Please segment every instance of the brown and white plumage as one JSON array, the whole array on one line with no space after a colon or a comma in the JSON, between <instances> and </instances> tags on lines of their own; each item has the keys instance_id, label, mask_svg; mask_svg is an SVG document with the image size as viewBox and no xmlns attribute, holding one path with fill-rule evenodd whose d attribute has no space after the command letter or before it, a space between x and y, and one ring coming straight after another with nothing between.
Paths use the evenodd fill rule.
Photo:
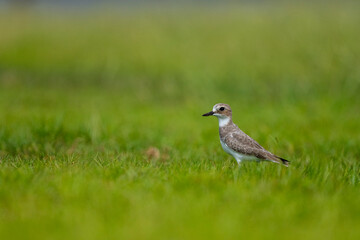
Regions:
<instances>
[{"instance_id":1,"label":"brown and white plumage","mask_svg":"<svg viewBox=\"0 0 360 240\"><path fill-rule=\"evenodd\" d=\"M258 143L253 139L242 131L237 125L233 123L232 118L232 111L229 105L221 103L214 106L212 111L202 115L205 116L210 116L212 115L217 117L219 121L219 128L220 142L225 152L226 152L233 156L237 161L239 163L245 160L268 161L278 163L288 166L290 162L273 154L265 149Z\"/></svg>"}]
</instances>

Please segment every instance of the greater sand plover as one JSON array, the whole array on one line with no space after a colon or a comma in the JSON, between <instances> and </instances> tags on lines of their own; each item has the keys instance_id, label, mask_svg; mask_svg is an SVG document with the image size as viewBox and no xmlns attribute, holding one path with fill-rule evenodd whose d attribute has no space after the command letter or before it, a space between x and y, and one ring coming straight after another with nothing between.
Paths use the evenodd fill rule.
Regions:
<instances>
[{"instance_id":1,"label":"greater sand plover","mask_svg":"<svg viewBox=\"0 0 360 240\"><path fill-rule=\"evenodd\" d=\"M237 125L233 123L232 118L232 110L228 104L218 103L213 108L210 112L204 114L201 116L217 116L219 123L219 131L220 141L221 145L225 152L233 156L239 164L243 161L268 161L278 163L287 166L289 165L289 161L275 155L265 149L258 143L253 139L243 132Z\"/></svg>"}]
</instances>

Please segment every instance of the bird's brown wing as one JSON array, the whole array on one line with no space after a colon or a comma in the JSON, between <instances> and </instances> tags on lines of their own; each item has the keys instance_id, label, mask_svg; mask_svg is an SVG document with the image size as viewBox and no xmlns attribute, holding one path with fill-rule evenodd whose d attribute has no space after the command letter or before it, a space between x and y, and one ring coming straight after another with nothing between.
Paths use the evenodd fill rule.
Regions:
<instances>
[{"instance_id":1,"label":"bird's brown wing","mask_svg":"<svg viewBox=\"0 0 360 240\"><path fill-rule=\"evenodd\" d=\"M224 142L226 143L228 147L239 153L251 156L253 156L260 159L273 161L278 162L282 162L276 156L265 149L258 143L253 139L244 133L242 132L240 133L230 133L224 138Z\"/></svg>"}]
</instances>

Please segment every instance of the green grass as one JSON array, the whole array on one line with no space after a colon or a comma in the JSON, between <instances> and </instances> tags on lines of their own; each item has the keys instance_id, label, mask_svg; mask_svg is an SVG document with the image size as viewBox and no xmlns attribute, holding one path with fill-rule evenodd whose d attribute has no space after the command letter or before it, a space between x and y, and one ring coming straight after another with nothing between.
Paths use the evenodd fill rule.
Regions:
<instances>
[{"instance_id":1,"label":"green grass","mask_svg":"<svg viewBox=\"0 0 360 240\"><path fill-rule=\"evenodd\" d=\"M360 239L360 209L360 18L358 6L334 6L316 8L304 7L238 7L179 9L130 9L81 12L1 12L0 21L0 239L237 239L241 238L290 239ZM239 169L234 159L223 152L219 143L216 119L200 117L219 101L232 105L236 124L271 151L291 161L289 168L269 163L245 163ZM149 159L146 152L149 147L157 147L160 152L160 159Z\"/></svg>"}]
</instances>

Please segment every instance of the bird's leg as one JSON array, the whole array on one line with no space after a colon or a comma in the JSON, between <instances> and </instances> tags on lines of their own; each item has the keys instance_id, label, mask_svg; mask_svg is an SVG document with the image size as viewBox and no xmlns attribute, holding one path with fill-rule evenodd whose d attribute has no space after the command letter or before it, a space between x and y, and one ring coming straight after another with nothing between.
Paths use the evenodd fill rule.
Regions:
<instances>
[{"instance_id":1,"label":"bird's leg","mask_svg":"<svg viewBox=\"0 0 360 240\"><path fill-rule=\"evenodd\" d=\"M236 160L238 164L238 168L242 167L241 166L241 161L242 163L241 159L236 158Z\"/></svg>"},{"instance_id":2,"label":"bird's leg","mask_svg":"<svg viewBox=\"0 0 360 240\"><path fill-rule=\"evenodd\" d=\"M235 158L238 164L238 165L237 169L235 169L233 170L234 174L234 180L237 181L239 180L239 177L241 173L241 159Z\"/></svg>"},{"instance_id":3,"label":"bird's leg","mask_svg":"<svg viewBox=\"0 0 360 240\"><path fill-rule=\"evenodd\" d=\"M234 177L234 181L236 182L238 181L241 174L241 161L237 161L239 160L237 158L236 160L238 164L237 168L234 168L233 171Z\"/></svg>"}]
</instances>

